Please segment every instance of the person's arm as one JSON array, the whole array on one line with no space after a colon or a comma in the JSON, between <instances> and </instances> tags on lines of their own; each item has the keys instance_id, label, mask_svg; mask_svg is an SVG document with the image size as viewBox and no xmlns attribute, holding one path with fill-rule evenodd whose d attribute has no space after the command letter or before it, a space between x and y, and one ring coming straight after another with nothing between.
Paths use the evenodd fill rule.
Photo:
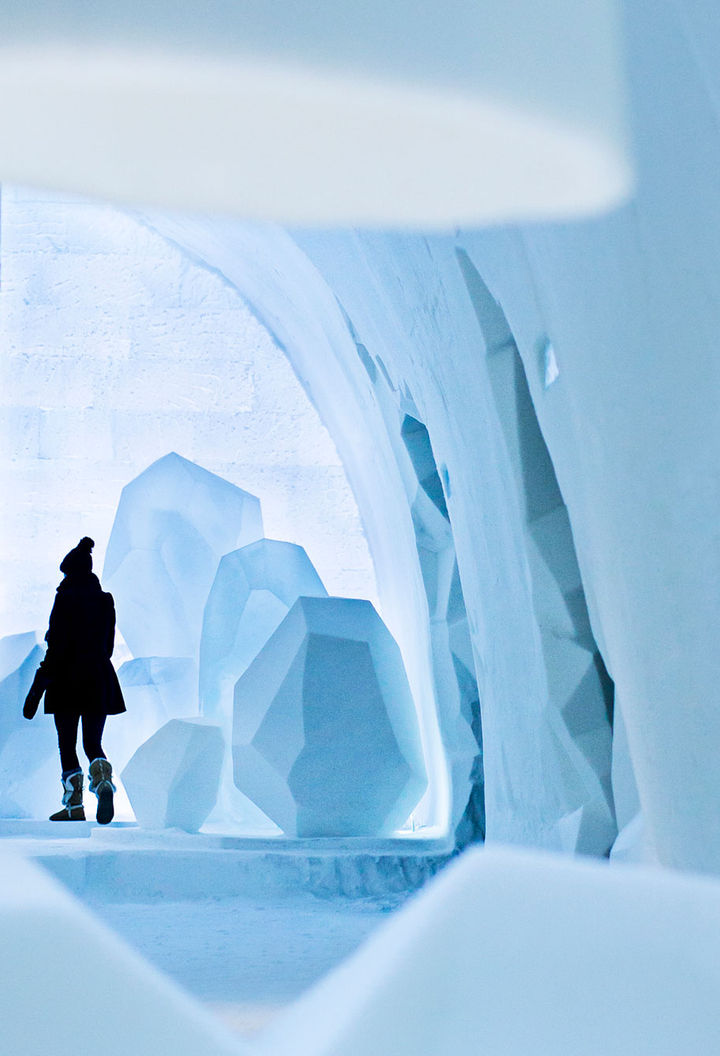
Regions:
<instances>
[{"instance_id":1,"label":"person's arm","mask_svg":"<svg viewBox=\"0 0 720 1056\"><path fill-rule=\"evenodd\" d=\"M57 593L50 616L48 630L45 635L45 640L48 647L48 653L54 653L61 654L65 645L65 631L66 621L65 614L66 604L62 594Z\"/></svg>"},{"instance_id":2,"label":"person's arm","mask_svg":"<svg viewBox=\"0 0 720 1056\"><path fill-rule=\"evenodd\" d=\"M45 661L43 659L35 675L34 680L26 697L23 708L23 716L30 721L36 713L43 695L49 683L47 672L43 670Z\"/></svg>"},{"instance_id":3,"label":"person's arm","mask_svg":"<svg viewBox=\"0 0 720 1056\"><path fill-rule=\"evenodd\" d=\"M108 604L108 615L107 626L108 628L106 642L106 650L108 658L112 657L114 649L114 644L116 621L116 616L113 597L107 592L106 596Z\"/></svg>"}]
</instances>

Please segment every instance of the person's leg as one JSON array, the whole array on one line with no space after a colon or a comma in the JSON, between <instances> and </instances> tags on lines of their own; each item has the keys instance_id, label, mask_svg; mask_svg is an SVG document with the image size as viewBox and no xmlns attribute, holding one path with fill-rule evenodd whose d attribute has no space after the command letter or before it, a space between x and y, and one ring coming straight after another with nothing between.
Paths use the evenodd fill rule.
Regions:
<instances>
[{"instance_id":1,"label":"person's leg","mask_svg":"<svg viewBox=\"0 0 720 1056\"><path fill-rule=\"evenodd\" d=\"M61 761L63 792L63 808L49 817L51 821L85 821L82 793L83 789L83 775L79 765L76 747L79 715L62 712L54 715Z\"/></svg>"},{"instance_id":2,"label":"person's leg","mask_svg":"<svg viewBox=\"0 0 720 1056\"><path fill-rule=\"evenodd\" d=\"M83 714L83 748L90 762L89 772L90 782L89 789L97 795L98 803L96 818L99 824L108 824L114 816L113 794L116 789L112 782L112 768L102 749L101 740L106 717L89 714Z\"/></svg>"},{"instance_id":3,"label":"person's leg","mask_svg":"<svg viewBox=\"0 0 720 1056\"><path fill-rule=\"evenodd\" d=\"M104 715L83 714L82 719L82 727L83 749L90 763L97 758L106 758L101 742L106 718Z\"/></svg>"},{"instance_id":4,"label":"person's leg","mask_svg":"<svg viewBox=\"0 0 720 1056\"><path fill-rule=\"evenodd\" d=\"M79 719L78 714L56 713L54 717L58 740L63 780L70 774L79 770L80 766L76 748Z\"/></svg>"}]
</instances>

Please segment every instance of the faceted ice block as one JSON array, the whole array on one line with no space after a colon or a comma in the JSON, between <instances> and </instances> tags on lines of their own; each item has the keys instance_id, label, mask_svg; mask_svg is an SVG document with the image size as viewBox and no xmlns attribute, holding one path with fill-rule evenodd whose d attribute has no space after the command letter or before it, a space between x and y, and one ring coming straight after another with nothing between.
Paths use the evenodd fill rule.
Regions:
<instances>
[{"instance_id":1,"label":"faceted ice block","mask_svg":"<svg viewBox=\"0 0 720 1056\"><path fill-rule=\"evenodd\" d=\"M134 656L197 657L204 607L221 555L263 537L259 499L173 452L155 462L123 489L108 546L103 579L106 588L114 594L119 626Z\"/></svg>"},{"instance_id":2,"label":"faceted ice block","mask_svg":"<svg viewBox=\"0 0 720 1056\"><path fill-rule=\"evenodd\" d=\"M127 717L108 723L104 744L116 770L122 769L136 749L172 718L191 718L198 714L197 667L191 658L157 657L144 657L125 662L117 671L127 709Z\"/></svg>"},{"instance_id":3,"label":"faceted ice block","mask_svg":"<svg viewBox=\"0 0 720 1056\"><path fill-rule=\"evenodd\" d=\"M407 819L427 784L417 718L398 647L370 602L354 599L300 597L237 684L234 699L233 758L235 785L291 836L388 835Z\"/></svg>"},{"instance_id":4,"label":"faceted ice block","mask_svg":"<svg viewBox=\"0 0 720 1056\"><path fill-rule=\"evenodd\" d=\"M34 631L8 636L0 639L0 745L9 736L12 730L22 728L27 722L21 714L24 701L40 662L44 655L44 651L38 643L38 637Z\"/></svg>"},{"instance_id":5,"label":"faceted ice block","mask_svg":"<svg viewBox=\"0 0 720 1056\"><path fill-rule=\"evenodd\" d=\"M138 748L122 772L121 777L140 827L154 829L175 827L191 832L197 831L206 819L216 802L224 748L224 742L221 729L200 719L172 719Z\"/></svg>"},{"instance_id":6,"label":"faceted ice block","mask_svg":"<svg viewBox=\"0 0 720 1056\"><path fill-rule=\"evenodd\" d=\"M193 659L181 657L143 657L125 662L117 673L128 709L149 712L159 718L158 726L173 717L188 717L197 711L197 669Z\"/></svg>"},{"instance_id":7,"label":"faceted ice block","mask_svg":"<svg viewBox=\"0 0 720 1056\"><path fill-rule=\"evenodd\" d=\"M232 715L233 689L235 684L299 596L326 596L327 592L304 549L293 543L264 539L225 555L221 560L205 607L200 652L200 695L203 714L215 718Z\"/></svg>"}]
</instances>

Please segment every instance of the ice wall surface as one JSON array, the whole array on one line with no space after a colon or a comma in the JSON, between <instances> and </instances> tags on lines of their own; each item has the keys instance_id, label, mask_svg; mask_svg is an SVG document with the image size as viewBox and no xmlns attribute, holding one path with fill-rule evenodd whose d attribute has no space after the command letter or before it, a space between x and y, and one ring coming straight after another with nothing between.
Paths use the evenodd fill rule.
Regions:
<instances>
[{"instance_id":1,"label":"ice wall surface","mask_svg":"<svg viewBox=\"0 0 720 1056\"><path fill-rule=\"evenodd\" d=\"M290 836L387 836L404 823L423 792L426 779L415 711L397 646L370 603L353 599L300 597L234 688L233 757L235 784Z\"/></svg>"},{"instance_id":2,"label":"ice wall surface","mask_svg":"<svg viewBox=\"0 0 720 1056\"><path fill-rule=\"evenodd\" d=\"M221 555L262 537L262 520L258 498L172 452L152 465L123 489L107 550L103 579L104 585L115 597L118 625L135 657L164 656L198 658L204 607Z\"/></svg>"},{"instance_id":3,"label":"ice wall surface","mask_svg":"<svg viewBox=\"0 0 720 1056\"><path fill-rule=\"evenodd\" d=\"M720 932L720 885L714 881L631 867L612 869L604 864L497 848L467 851L399 912L357 952L271 1026L263 1041L264 1055L289 1056L300 1051L319 1056L366 1056L383 1051L398 1056L475 1056L479 1052L516 1056L538 1053L561 1056L669 1056L714 1052L720 1030L718 939Z\"/></svg>"}]
</instances>

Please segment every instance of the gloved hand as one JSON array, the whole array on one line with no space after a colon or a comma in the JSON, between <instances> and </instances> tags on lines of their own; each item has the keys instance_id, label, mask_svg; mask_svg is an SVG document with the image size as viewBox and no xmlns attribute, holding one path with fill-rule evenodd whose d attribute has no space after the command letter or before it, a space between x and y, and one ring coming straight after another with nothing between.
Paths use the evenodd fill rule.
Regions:
<instances>
[{"instance_id":1,"label":"gloved hand","mask_svg":"<svg viewBox=\"0 0 720 1056\"><path fill-rule=\"evenodd\" d=\"M31 720L35 716L47 684L45 679L39 670L35 676L33 683L27 695L23 709L23 715L26 719Z\"/></svg>"}]
</instances>

